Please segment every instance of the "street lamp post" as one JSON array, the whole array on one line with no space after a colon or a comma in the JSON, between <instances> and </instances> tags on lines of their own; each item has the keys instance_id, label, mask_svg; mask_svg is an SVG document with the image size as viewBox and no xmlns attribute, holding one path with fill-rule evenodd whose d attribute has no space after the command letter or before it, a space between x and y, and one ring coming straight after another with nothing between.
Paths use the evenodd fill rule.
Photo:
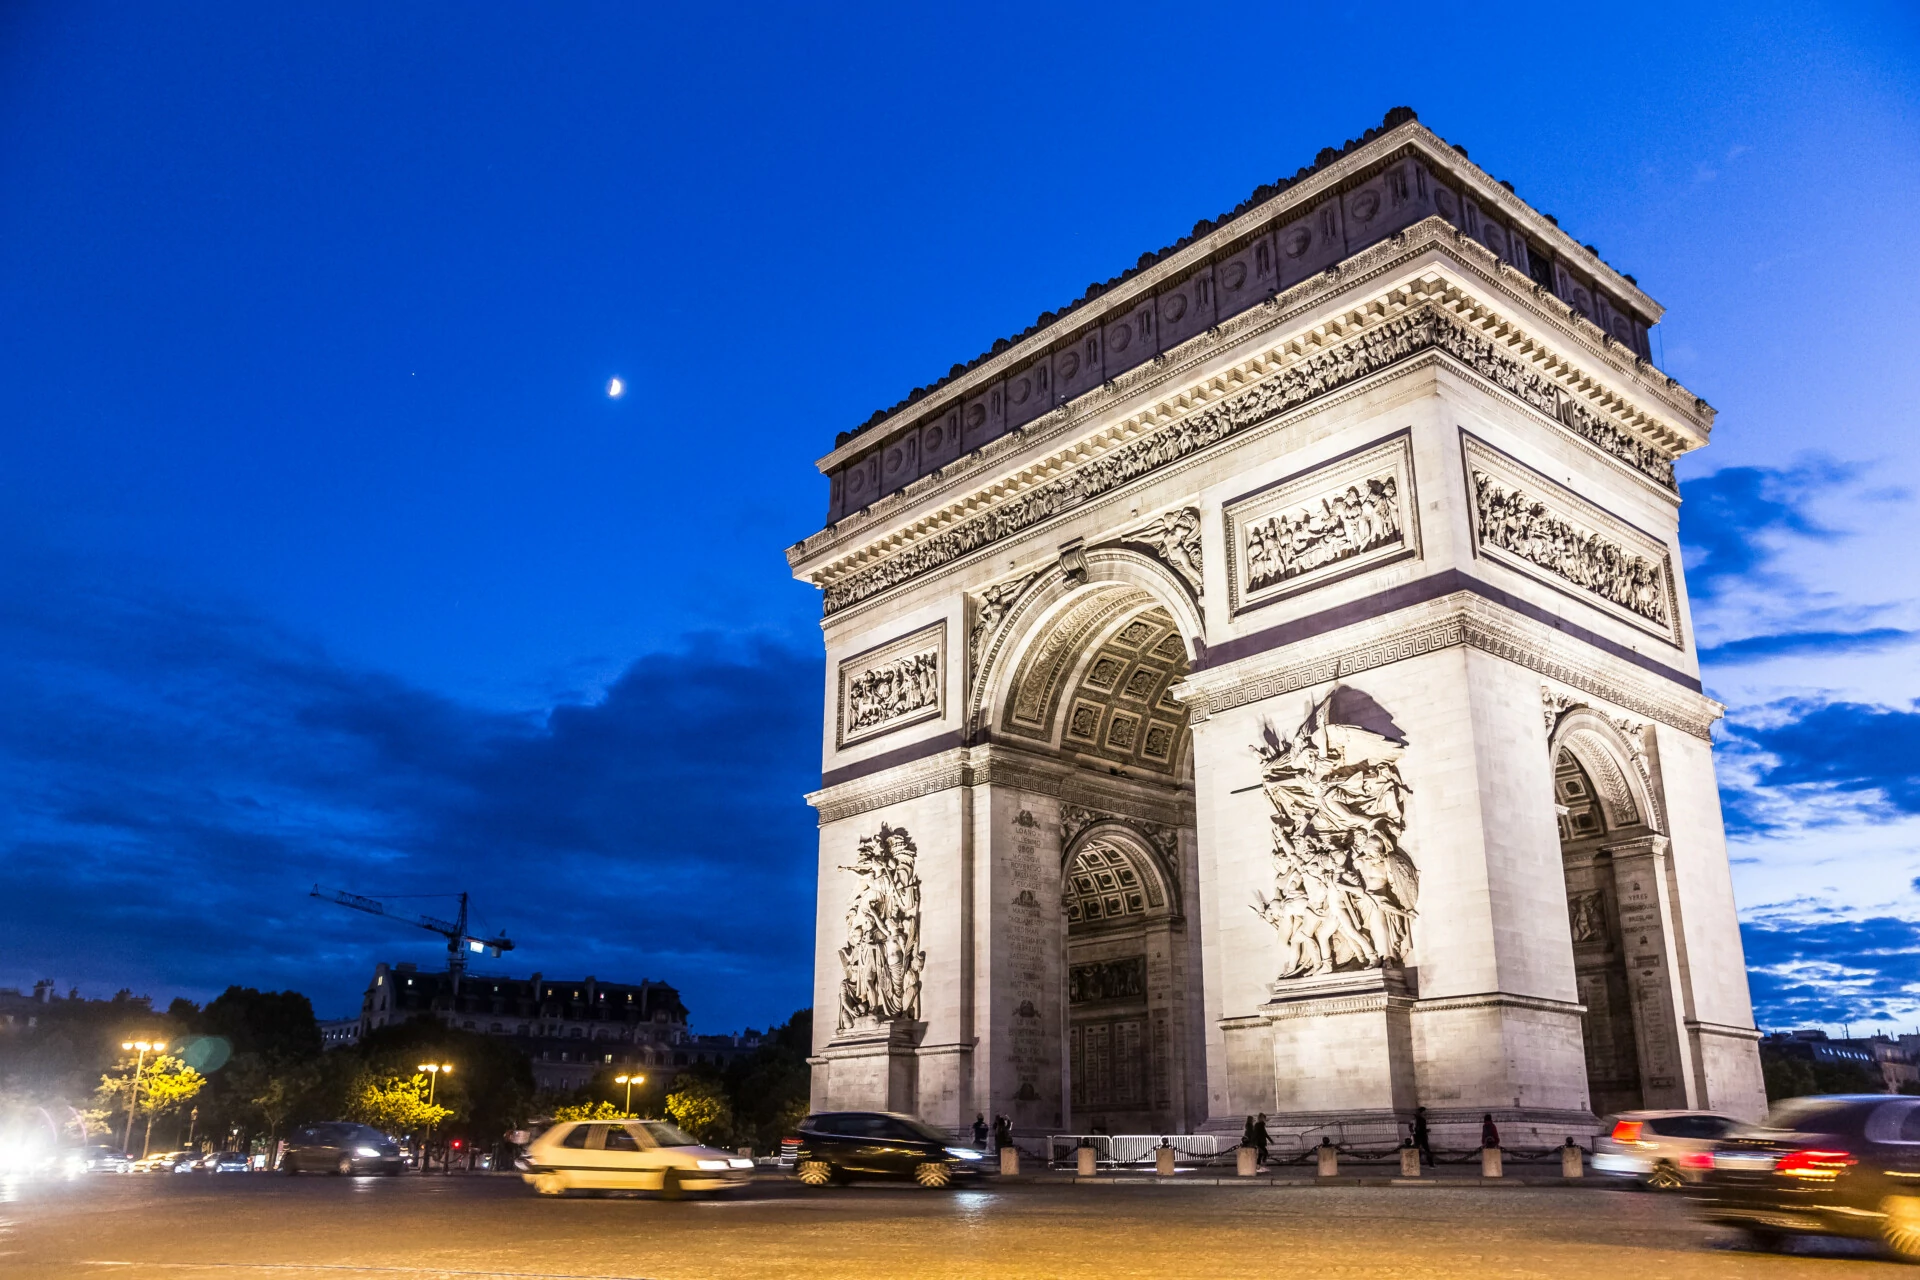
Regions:
<instances>
[{"instance_id":1,"label":"street lamp post","mask_svg":"<svg viewBox=\"0 0 1920 1280\"><path fill-rule=\"evenodd\" d=\"M165 1042L135 1041L123 1042L123 1050L138 1051L135 1074L129 1103L127 1120L123 1140L123 1149L130 1146L131 1125L136 1111L146 1052L151 1051L158 1054L166 1048ZM146 1154L146 1144L143 1144L143 1159ZM148 1140L150 1144L150 1126Z\"/></svg>"},{"instance_id":2,"label":"street lamp post","mask_svg":"<svg viewBox=\"0 0 1920 1280\"><path fill-rule=\"evenodd\" d=\"M631 1092L635 1083L644 1083L645 1079L644 1075L620 1075L615 1077L614 1082L625 1085L626 1090L624 1111L626 1115L631 1115Z\"/></svg>"},{"instance_id":3,"label":"street lamp post","mask_svg":"<svg viewBox=\"0 0 1920 1280\"><path fill-rule=\"evenodd\" d=\"M443 1072L451 1074L454 1069L453 1063L422 1063L416 1069L429 1075L429 1107L434 1105L437 1092L437 1076ZM429 1158L428 1149L422 1149L422 1173L428 1172ZM433 1125L430 1120L426 1144L430 1146ZM450 1173L450 1158L447 1169Z\"/></svg>"}]
</instances>

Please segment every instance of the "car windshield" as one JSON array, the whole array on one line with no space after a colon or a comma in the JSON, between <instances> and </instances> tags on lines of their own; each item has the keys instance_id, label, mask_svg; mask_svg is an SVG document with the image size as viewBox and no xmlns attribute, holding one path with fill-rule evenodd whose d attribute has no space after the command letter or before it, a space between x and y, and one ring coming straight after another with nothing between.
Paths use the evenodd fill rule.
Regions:
<instances>
[{"instance_id":1,"label":"car windshield","mask_svg":"<svg viewBox=\"0 0 1920 1280\"><path fill-rule=\"evenodd\" d=\"M661 1147L683 1147L699 1145L698 1141L671 1123L660 1121L635 1121L631 1126L654 1144Z\"/></svg>"},{"instance_id":2,"label":"car windshield","mask_svg":"<svg viewBox=\"0 0 1920 1280\"><path fill-rule=\"evenodd\" d=\"M1846 1102L1829 1098L1809 1097L1791 1099L1781 1102L1770 1111L1760 1126L1764 1129L1803 1132L1830 1132L1848 1106Z\"/></svg>"},{"instance_id":3,"label":"car windshield","mask_svg":"<svg viewBox=\"0 0 1920 1280\"><path fill-rule=\"evenodd\" d=\"M949 1135L915 1118L907 1117L894 1117L894 1123L915 1137L926 1140L944 1142L949 1141Z\"/></svg>"}]
</instances>

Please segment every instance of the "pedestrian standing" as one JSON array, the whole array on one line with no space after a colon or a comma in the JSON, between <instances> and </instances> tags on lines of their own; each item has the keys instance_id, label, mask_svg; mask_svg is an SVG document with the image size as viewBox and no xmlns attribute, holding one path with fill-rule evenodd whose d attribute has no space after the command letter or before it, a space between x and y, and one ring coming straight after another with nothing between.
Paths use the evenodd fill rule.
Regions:
<instances>
[{"instance_id":1,"label":"pedestrian standing","mask_svg":"<svg viewBox=\"0 0 1920 1280\"><path fill-rule=\"evenodd\" d=\"M1239 1146L1245 1149L1256 1149L1254 1123L1253 1115L1246 1115Z\"/></svg>"},{"instance_id":2,"label":"pedestrian standing","mask_svg":"<svg viewBox=\"0 0 1920 1280\"><path fill-rule=\"evenodd\" d=\"M1481 1142L1483 1149L1500 1147L1499 1132L1490 1113L1483 1114Z\"/></svg>"},{"instance_id":3,"label":"pedestrian standing","mask_svg":"<svg viewBox=\"0 0 1920 1280\"><path fill-rule=\"evenodd\" d=\"M1002 1114L996 1117L994 1128L994 1137L997 1150L1005 1150L1013 1146L1013 1138L1011 1120L1007 1115Z\"/></svg>"},{"instance_id":4,"label":"pedestrian standing","mask_svg":"<svg viewBox=\"0 0 1920 1280\"><path fill-rule=\"evenodd\" d=\"M972 1126L973 1144L978 1148L985 1149L989 1136L989 1127L982 1112L977 1114Z\"/></svg>"},{"instance_id":5,"label":"pedestrian standing","mask_svg":"<svg viewBox=\"0 0 1920 1280\"><path fill-rule=\"evenodd\" d=\"M1423 1160L1429 1167L1434 1167L1436 1162L1431 1145L1427 1110L1423 1105L1416 1108L1412 1131L1412 1143L1420 1153Z\"/></svg>"},{"instance_id":6,"label":"pedestrian standing","mask_svg":"<svg viewBox=\"0 0 1920 1280\"><path fill-rule=\"evenodd\" d=\"M1267 1117L1265 1113L1259 1113L1253 1124L1254 1145L1257 1152L1258 1165L1265 1166L1268 1162L1268 1155L1270 1140L1267 1124Z\"/></svg>"}]
</instances>

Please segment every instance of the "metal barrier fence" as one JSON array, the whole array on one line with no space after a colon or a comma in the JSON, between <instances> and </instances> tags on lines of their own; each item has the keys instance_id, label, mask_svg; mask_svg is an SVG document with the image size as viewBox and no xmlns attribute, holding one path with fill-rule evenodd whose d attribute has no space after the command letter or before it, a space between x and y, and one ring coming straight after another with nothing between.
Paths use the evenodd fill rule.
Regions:
<instances>
[{"instance_id":1,"label":"metal barrier fence","mask_svg":"<svg viewBox=\"0 0 1920 1280\"><path fill-rule=\"evenodd\" d=\"M1177 1161L1202 1162L1215 1158L1220 1152L1218 1136L1207 1134L1052 1134L1047 1137L1047 1160L1051 1164L1074 1160L1078 1149L1084 1146L1093 1146L1098 1162L1108 1165L1147 1164L1154 1160L1154 1151L1164 1143L1175 1149Z\"/></svg>"}]
</instances>

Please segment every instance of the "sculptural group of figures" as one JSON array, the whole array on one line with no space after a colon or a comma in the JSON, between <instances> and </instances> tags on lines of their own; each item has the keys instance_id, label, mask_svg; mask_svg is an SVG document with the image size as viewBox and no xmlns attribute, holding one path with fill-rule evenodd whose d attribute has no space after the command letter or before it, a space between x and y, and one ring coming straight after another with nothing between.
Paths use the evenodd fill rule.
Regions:
<instances>
[{"instance_id":1,"label":"sculptural group of figures","mask_svg":"<svg viewBox=\"0 0 1920 1280\"><path fill-rule=\"evenodd\" d=\"M1663 626L1667 623L1667 607L1662 570L1655 563L1595 534L1585 532L1551 513L1544 504L1522 490L1509 488L1478 469L1473 474L1482 540L1542 567L1568 581Z\"/></svg>"},{"instance_id":2,"label":"sculptural group of figures","mask_svg":"<svg viewBox=\"0 0 1920 1280\"><path fill-rule=\"evenodd\" d=\"M937 703L939 692L938 651L931 650L889 661L863 673L848 683L849 729L859 729L883 723Z\"/></svg>"},{"instance_id":3,"label":"sculptural group of figures","mask_svg":"<svg viewBox=\"0 0 1920 1280\"><path fill-rule=\"evenodd\" d=\"M906 831L883 824L878 834L861 838L855 865L840 868L854 872L860 880L846 913L847 942L840 952L843 970L838 1027L844 1029L861 1019L916 1018L925 953L919 947L921 915L921 887L916 868L917 848Z\"/></svg>"},{"instance_id":4,"label":"sculptural group of figures","mask_svg":"<svg viewBox=\"0 0 1920 1280\"><path fill-rule=\"evenodd\" d=\"M1256 893L1253 909L1276 929L1281 943L1281 979L1406 962L1412 955L1411 929L1417 906L1418 872L1400 844L1405 829L1404 798L1408 791L1396 764L1405 746L1367 728L1329 721L1334 693L1315 707L1293 738L1281 740L1268 725L1265 744L1254 747L1262 761L1262 788L1274 807L1272 818L1276 897Z\"/></svg>"},{"instance_id":5,"label":"sculptural group of figures","mask_svg":"<svg viewBox=\"0 0 1920 1280\"><path fill-rule=\"evenodd\" d=\"M1250 590L1297 577L1327 564L1397 541L1400 536L1396 479L1390 474L1348 486L1345 490L1290 512L1285 512L1249 524L1245 530L1245 552Z\"/></svg>"}]
</instances>

